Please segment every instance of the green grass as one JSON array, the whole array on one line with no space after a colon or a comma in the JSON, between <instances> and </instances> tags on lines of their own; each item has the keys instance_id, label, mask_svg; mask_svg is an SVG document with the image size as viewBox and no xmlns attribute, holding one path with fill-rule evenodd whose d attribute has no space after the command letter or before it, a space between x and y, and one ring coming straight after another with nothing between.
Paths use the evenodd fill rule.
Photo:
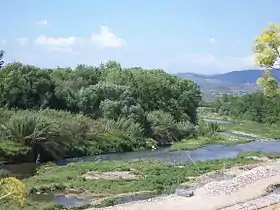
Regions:
<instances>
[{"instance_id":1,"label":"green grass","mask_svg":"<svg viewBox=\"0 0 280 210\"><path fill-rule=\"evenodd\" d=\"M227 136L222 136L218 134L210 136L200 136L194 139L186 139L175 143L171 146L170 151L187 150L194 150L200 148L209 144L215 144L232 145L246 143L250 142L250 140L246 139L229 137Z\"/></svg>"},{"instance_id":2,"label":"green grass","mask_svg":"<svg viewBox=\"0 0 280 210\"><path fill-rule=\"evenodd\" d=\"M219 126L221 130L226 131L234 131L243 132L245 133L257 135L257 136L267 138L280 139L280 132L279 125L269 125L257 123L255 122L245 121L238 124L220 124Z\"/></svg>"},{"instance_id":3,"label":"green grass","mask_svg":"<svg viewBox=\"0 0 280 210\"><path fill-rule=\"evenodd\" d=\"M27 185L31 192L38 191L45 191L52 190L50 191L62 190L65 188L83 188L91 192L99 194L109 194L114 195L123 193L149 191L166 192L171 192L174 188L176 186L184 182L188 181L187 176L197 176L201 174L197 169L198 166L203 173L209 172L214 170L218 170L222 168L225 160L218 160L201 162L197 162L196 166L190 163L184 164L184 168L179 168L173 165L168 164L155 161L141 160L143 161L134 161L130 162L118 161L92 162L72 163L66 166L49 166L39 169L39 174L27 180L26 181ZM81 177L82 174L90 170L97 171L130 171L141 176L142 178L138 180L129 181L119 180L86 180ZM242 157L230 159L226 160L228 167L238 164L247 164L255 161Z\"/></svg>"},{"instance_id":4,"label":"green grass","mask_svg":"<svg viewBox=\"0 0 280 210\"><path fill-rule=\"evenodd\" d=\"M280 158L280 154L278 153L260 152L262 151L244 151L239 153L239 157L253 157L251 156L262 158L262 157L266 157L270 159L276 159Z\"/></svg>"}]
</instances>

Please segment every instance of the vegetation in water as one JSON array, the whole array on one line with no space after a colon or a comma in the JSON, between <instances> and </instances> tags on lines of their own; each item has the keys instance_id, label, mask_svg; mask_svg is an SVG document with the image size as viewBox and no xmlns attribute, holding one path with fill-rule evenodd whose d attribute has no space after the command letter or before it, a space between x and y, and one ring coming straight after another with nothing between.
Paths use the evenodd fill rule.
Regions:
<instances>
[{"instance_id":1,"label":"vegetation in water","mask_svg":"<svg viewBox=\"0 0 280 210\"><path fill-rule=\"evenodd\" d=\"M252 140L241 138L236 138L228 136L224 136L219 134L215 134L215 135L204 136L200 136L196 138L190 139L185 139L179 142L174 143L171 147L170 150L171 151L186 150L194 150L202 147L207 145L214 144L231 145L247 143L251 141Z\"/></svg>"}]
</instances>

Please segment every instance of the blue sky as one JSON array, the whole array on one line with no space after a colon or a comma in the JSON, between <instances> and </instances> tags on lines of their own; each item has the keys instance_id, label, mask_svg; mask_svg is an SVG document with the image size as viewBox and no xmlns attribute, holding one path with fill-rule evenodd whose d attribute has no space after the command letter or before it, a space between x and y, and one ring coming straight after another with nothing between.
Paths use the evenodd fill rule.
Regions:
<instances>
[{"instance_id":1,"label":"blue sky","mask_svg":"<svg viewBox=\"0 0 280 210\"><path fill-rule=\"evenodd\" d=\"M139 66L150 68L162 68L171 73L180 72L190 72L210 74L252 68L253 62L251 49L254 38L271 22L280 23L280 0L236 0L232 1L216 0L146 0L138 1L120 0L116 1L110 0L61 0L57 1L29 0L24 1L12 0L2 0L0 18L2 22L2 27L0 35L0 47L6 51L5 60L9 62L15 60L44 67L69 66L73 67L80 63L97 65L110 59L120 62L124 67Z\"/></svg>"}]
</instances>

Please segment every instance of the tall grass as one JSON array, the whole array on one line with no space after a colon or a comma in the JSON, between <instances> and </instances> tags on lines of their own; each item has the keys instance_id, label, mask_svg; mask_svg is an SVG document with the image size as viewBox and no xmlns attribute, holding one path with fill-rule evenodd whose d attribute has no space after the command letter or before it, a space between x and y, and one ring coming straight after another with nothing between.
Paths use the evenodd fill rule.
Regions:
<instances>
[{"instance_id":1,"label":"tall grass","mask_svg":"<svg viewBox=\"0 0 280 210\"><path fill-rule=\"evenodd\" d=\"M200 122L199 120L198 130L198 134L201 135L212 135L218 132L219 130L219 124L216 122L212 122L201 120Z\"/></svg>"},{"instance_id":2,"label":"tall grass","mask_svg":"<svg viewBox=\"0 0 280 210\"><path fill-rule=\"evenodd\" d=\"M104 119L94 120L81 114L73 114L69 112L47 109L43 110L35 111L27 110L3 110L0 115L0 142L12 142L16 143L15 145L31 148L34 153L40 153L47 154L48 158L53 159L68 157L87 155L93 155L102 153L132 151L141 147L146 147L146 139L143 135L143 128L138 124L126 119L110 120Z\"/></svg>"}]
</instances>

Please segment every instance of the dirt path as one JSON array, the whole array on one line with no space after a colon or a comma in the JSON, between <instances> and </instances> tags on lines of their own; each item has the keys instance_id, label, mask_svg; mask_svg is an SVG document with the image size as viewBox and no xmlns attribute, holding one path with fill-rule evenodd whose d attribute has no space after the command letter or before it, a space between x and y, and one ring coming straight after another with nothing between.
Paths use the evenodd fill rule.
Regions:
<instances>
[{"instance_id":1,"label":"dirt path","mask_svg":"<svg viewBox=\"0 0 280 210\"><path fill-rule=\"evenodd\" d=\"M263 208L260 210L279 210L280 208L280 204L274 204L276 205L272 205L268 207Z\"/></svg>"},{"instance_id":2,"label":"dirt path","mask_svg":"<svg viewBox=\"0 0 280 210\"><path fill-rule=\"evenodd\" d=\"M228 195L223 195L214 197L206 196L200 196L196 195L192 197L183 197L172 195L163 198L152 200L140 201L131 203L123 204L105 208L101 209L116 210L170 210L174 209L179 210L215 210L222 209L227 210L250 209L260 209L270 205L280 203L280 194L269 194L268 196L266 191L268 186L280 183L280 174L278 175L256 181L237 191ZM275 162L268 162L264 165L271 165L275 166L280 169L280 161ZM244 207L249 205L248 209ZM258 208L254 207L257 206Z\"/></svg>"}]
</instances>

